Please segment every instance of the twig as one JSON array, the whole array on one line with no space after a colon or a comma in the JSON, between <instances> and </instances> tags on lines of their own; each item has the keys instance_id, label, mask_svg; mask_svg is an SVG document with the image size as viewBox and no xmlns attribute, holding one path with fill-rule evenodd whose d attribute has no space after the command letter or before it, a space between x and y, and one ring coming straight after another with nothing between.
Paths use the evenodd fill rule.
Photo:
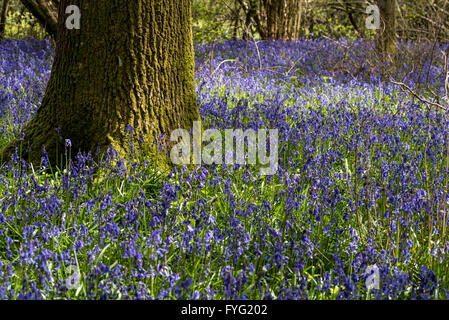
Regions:
<instances>
[{"instance_id":1,"label":"twig","mask_svg":"<svg viewBox=\"0 0 449 320\"><path fill-rule=\"evenodd\" d=\"M424 103L438 108L442 110L447 111L447 108L440 104L435 102L430 101L422 97L418 94L412 89L404 83L400 82L397 82L393 80L390 80L390 82L400 86L400 87L404 88L416 98L420 101Z\"/></svg>"},{"instance_id":2,"label":"twig","mask_svg":"<svg viewBox=\"0 0 449 320\"><path fill-rule=\"evenodd\" d=\"M239 60L237 59L228 59L226 60L225 60L221 62L220 63L212 73L210 76L212 77L220 68L224 63L231 62L239 62Z\"/></svg>"}]
</instances>

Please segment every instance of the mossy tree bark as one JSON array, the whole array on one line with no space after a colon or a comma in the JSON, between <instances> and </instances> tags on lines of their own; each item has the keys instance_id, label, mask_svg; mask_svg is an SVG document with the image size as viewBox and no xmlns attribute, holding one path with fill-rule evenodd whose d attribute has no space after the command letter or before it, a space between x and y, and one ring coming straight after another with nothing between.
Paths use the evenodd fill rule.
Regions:
<instances>
[{"instance_id":1,"label":"mossy tree bark","mask_svg":"<svg viewBox=\"0 0 449 320\"><path fill-rule=\"evenodd\" d=\"M154 137L164 133L169 139L171 131L177 128L192 129L193 122L200 119L195 92L193 43L191 25L191 0L98 0L92 1L62 0L59 9L57 43L52 71L43 100L34 117L24 129L24 151L29 146L32 150L25 154L32 163L39 163L44 144L51 161L55 160L57 150L63 150L63 143L54 128L59 128L63 138L72 140L72 153L79 151L96 153L98 146L104 151L112 145L122 156L126 157L125 145L128 138L126 134L127 125L131 125L144 139L147 145L154 143ZM64 22L68 16L65 11L68 5L78 5L81 13L81 29L67 29Z\"/></svg>"},{"instance_id":2,"label":"mossy tree bark","mask_svg":"<svg viewBox=\"0 0 449 320\"><path fill-rule=\"evenodd\" d=\"M397 38L396 34L397 14L397 0L378 0L377 3L380 12L381 24L380 29L377 36L376 43L376 48L378 52L384 56L390 56L397 51Z\"/></svg>"}]
</instances>

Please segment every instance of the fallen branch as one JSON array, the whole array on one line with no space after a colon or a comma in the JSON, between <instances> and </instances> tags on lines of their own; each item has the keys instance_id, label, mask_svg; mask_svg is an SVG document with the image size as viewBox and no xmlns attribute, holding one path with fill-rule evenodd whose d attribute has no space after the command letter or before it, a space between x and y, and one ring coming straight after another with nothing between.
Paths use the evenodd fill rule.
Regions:
<instances>
[{"instance_id":1,"label":"fallen branch","mask_svg":"<svg viewBox=\"0 0 449 320\"><path fill-rule=\"evenodd\" d=\"M440 104L436 102L430 101L422 97L407 85L406 84L401 82L397 82L393 80L390 80L390 82L400 86L402 88L404 88L416 98L420 101L424 103L438 108L444 111L447 111L447 108Z\"/></svg>"}]
</instances>

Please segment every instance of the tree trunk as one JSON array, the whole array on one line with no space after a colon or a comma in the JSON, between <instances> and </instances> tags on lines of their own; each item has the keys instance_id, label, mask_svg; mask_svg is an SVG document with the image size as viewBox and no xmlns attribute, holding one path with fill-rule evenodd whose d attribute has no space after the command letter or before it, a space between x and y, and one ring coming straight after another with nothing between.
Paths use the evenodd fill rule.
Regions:
<instances>
[{"instance_id":1,"label":"tree trunk","mask_svg":"<svg viewBox=\"0 0 449 320\"><path fill-rule=\"evenodd\" d=\"M233 19L234 19L233 24L233 40L235 40L237 39L238 31L240 23L240 10L238 2L238 0L235 0L234 4Z\"/></svg>"},{"instance_id":2,"label":"tree trunk","mask_svg":"<svg viewBox=\"0 0 449 320\"><path fill-rule=\"evenodd\" d=\"M383 55L388 56L396 52L397 47L396 26L397 4L396 0L377 0L381 18L381 28L378 33L376 41L376 47L378 52Z\"/></svg>"},{"instance_id":3,"label":"tree trunk","mask_svg":"<svg viewBox=\"0 0 449 320\"><path fill-rule=\"evenodd\" d=\"M353 8L349 0L344 0L344 7L347 14L349 20L355 31L359 34L360 38L364 38L365 37L363 29L358 26L357 21L354 15L356 14L356 9Z\"/></svg>"},{"instance_id":4,"label":"tree trunk","mask_svg":"<svg viewBox=\"0 0 449 320\"><path fill-rule=\"evenodd\" d=\"M270 39L293 40L300 38L301 21L303 6L303 0L261 0L259 9L261 17L260 20L264 21L265 31L265 35L261 38Z\"/></svg>"},{"instance_id":5,"label":"tree trunk","mask_svg":"<svg viewBox=\"0 0 449 320\"><path fill-rule=\"evenodd\" d=\"M58 8L60 0L21 0L22 3L30 12L43 27L46 31L51 37L56 38L58 19ZM65 11L62 13L65 14Z\"/></svg>"},{"instance_id":6,"label":"tree trunk","mask_svg":"<svg viewBox=\"0 0 449 320\"><path fill-rule=\"evenodd\" d=\"M263 40L275 39L290 40L294 40L300 37L301 21L303 9L303 0L250 0L246 1L242 0L237 0L241 8L246 14L244 38L248 38L248 33L250 33L250 26L253 25Z\"/></svg>"},{"instance_id":7,"label":"tree trunk","mask_svg":"<svg viewBox=\"0 0 449 320\"><path fill-rule=\"evenodd\" d=\"M301 26L302 21L303 5L302 0L288 0L287 3L287 39L296 40L300 38ZM285 34L284 37L285 39Z\"/></svg>"},{"instance_id":8,"label":"tree trunk","mask_svg":"<svg viewBox=\"0 0 449 320\"><path fill-rule=\"evenodd\" d=\"M98 146L103 151L112 146L122 156L126 158L127 125L131 125L137 134L142 134L146 146L150 146L163 132L168 139L172 130L179 128L190 129L195 121L200 119L195 93L193 45L191 23L191 0L98 0L92 1L62 0L59 13L56 51L52 71L43 100L36 114L24 130L24 151L28 145L32 148L26 155L31 162L39 164L43 144L51 161L57 160L58 152L64 148L63 140L59 138L55 128L59 128L63 138L72 140L72 153L80 151L95 153ZM81 13L81 25L79 30L66 28L64 19L68 17L64 10L70 5L78 5ZM167 163L167 157L153 153L154 160ZM133 144L137 146L137 136Z\"/></svg>"},{"instance_id":9,"label":"tree trunk","mask_svg":"<svg viewBox=\"0 0 449 320\"><path fill-rule=\"evenodd\" d=\"M260 24L258 18L257 4L257 0L251 0L247 3L246 1L240 0L239 1L239 2L245 14L245 18L243 34L243 39L246 40L250 39L252 35L252 29L253 25L259 32L259 33L263 34L263 31L260 30Z\"/></svg>"},{"instance_id":10,"label":"tree trunk","mask_svg":"<svg viewBox=\"0 0 449 320\"><path fill-rule=\"evenodd\" d=\"M0 39L3 39L5 35L6 21L9 5L9 0L3 0L0 13Z\"/></svg>"}]
</instances>

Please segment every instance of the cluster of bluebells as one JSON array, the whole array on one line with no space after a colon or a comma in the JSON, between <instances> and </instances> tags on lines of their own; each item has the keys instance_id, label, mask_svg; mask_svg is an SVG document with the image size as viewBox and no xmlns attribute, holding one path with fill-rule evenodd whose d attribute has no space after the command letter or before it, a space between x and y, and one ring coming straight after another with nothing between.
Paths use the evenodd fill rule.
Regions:
<instances>
[{"instance_id":1,"label":"cluster of bluebells","mask_svg":"<svg viewBox=\"0 0 449 320\"><path fill-rule=\"evenodd\" d=\"M53 59L53 51L50 41L41 41L33 40L25 41L3 40L0 46L0 116L2 120L0 124L0 134L3 140L19 134L22 128L33 116L42 98L47 82L49 78Z\"/></svg>"},{"instance_id":2,"label":"cluster of bluebells","mask_svg":"<svg viewBox=\"0 0 449 320\"><path fill-rule=\"evenodd\" d=\"M363 84L382 86L390 80L402 81L414 88L420 85L431 83L438 87L441 95L444 91L444 76L443 67L435 65L438 60L441 65L443 59L442 52L446 52L449 45L445 44L402 42L398 43L398 56L396 60L401 63L390 62L386 59L380 58L375 55L375 41L341 39L337 41L319 38L285 42L281 41L260 42L254 41L226 41L195 45L195 50L197 57L196 69L199 80L205 80L206 87L222 86L246 91L250 88L256 90L268 91L267 85L271 88L282 89L301 86L315 86L324 83L343 83L354 86L359 86Z\"/></svg>"},{"instance_id":3,"label":"cluster of bluebells","mask_svg":"<svg viewBox=\"0 0 449 320\"><path fill-rule=\"evenodd\" d=\"M275 128L279 130L279 169L274 176L261 176L253 166L203 166L195 169L175 167L166 177L138 154L125 161L118 161L114 152L97 166L90 155L80 153L66 170L55 173L48 167L44 153L41 168L33 168L16 155L0 170L0 297L4 299L177 299L422 299L445 298L448 286L447 199L447 147L449 121L439 112L425 109L376 75L363 69L364 52L373 44L360 41L350 44L355 50L347 53L341 50L349 45L346 41L315 40L291 42L226 42L211 48L209 44L197 46L197 89L200 112L205 127L222 129ZM0 47L0 107L18 129L28 121L38 104L50 70L52 50L47 42L1 42ZM335 68L343 54L363 67L358 75L348 73L350 66ZM378 266L380 286L367 290L368 266ZM441 70L425 61L426 74L437 85ZM404 63L394 76L399 79L408 66ZM7 138L12 129L4 122L3 134ZM418 83L424 80L418 75L408 81ZM68 278L77 282L73 287Z\"/></svg>"}]
</instances>

